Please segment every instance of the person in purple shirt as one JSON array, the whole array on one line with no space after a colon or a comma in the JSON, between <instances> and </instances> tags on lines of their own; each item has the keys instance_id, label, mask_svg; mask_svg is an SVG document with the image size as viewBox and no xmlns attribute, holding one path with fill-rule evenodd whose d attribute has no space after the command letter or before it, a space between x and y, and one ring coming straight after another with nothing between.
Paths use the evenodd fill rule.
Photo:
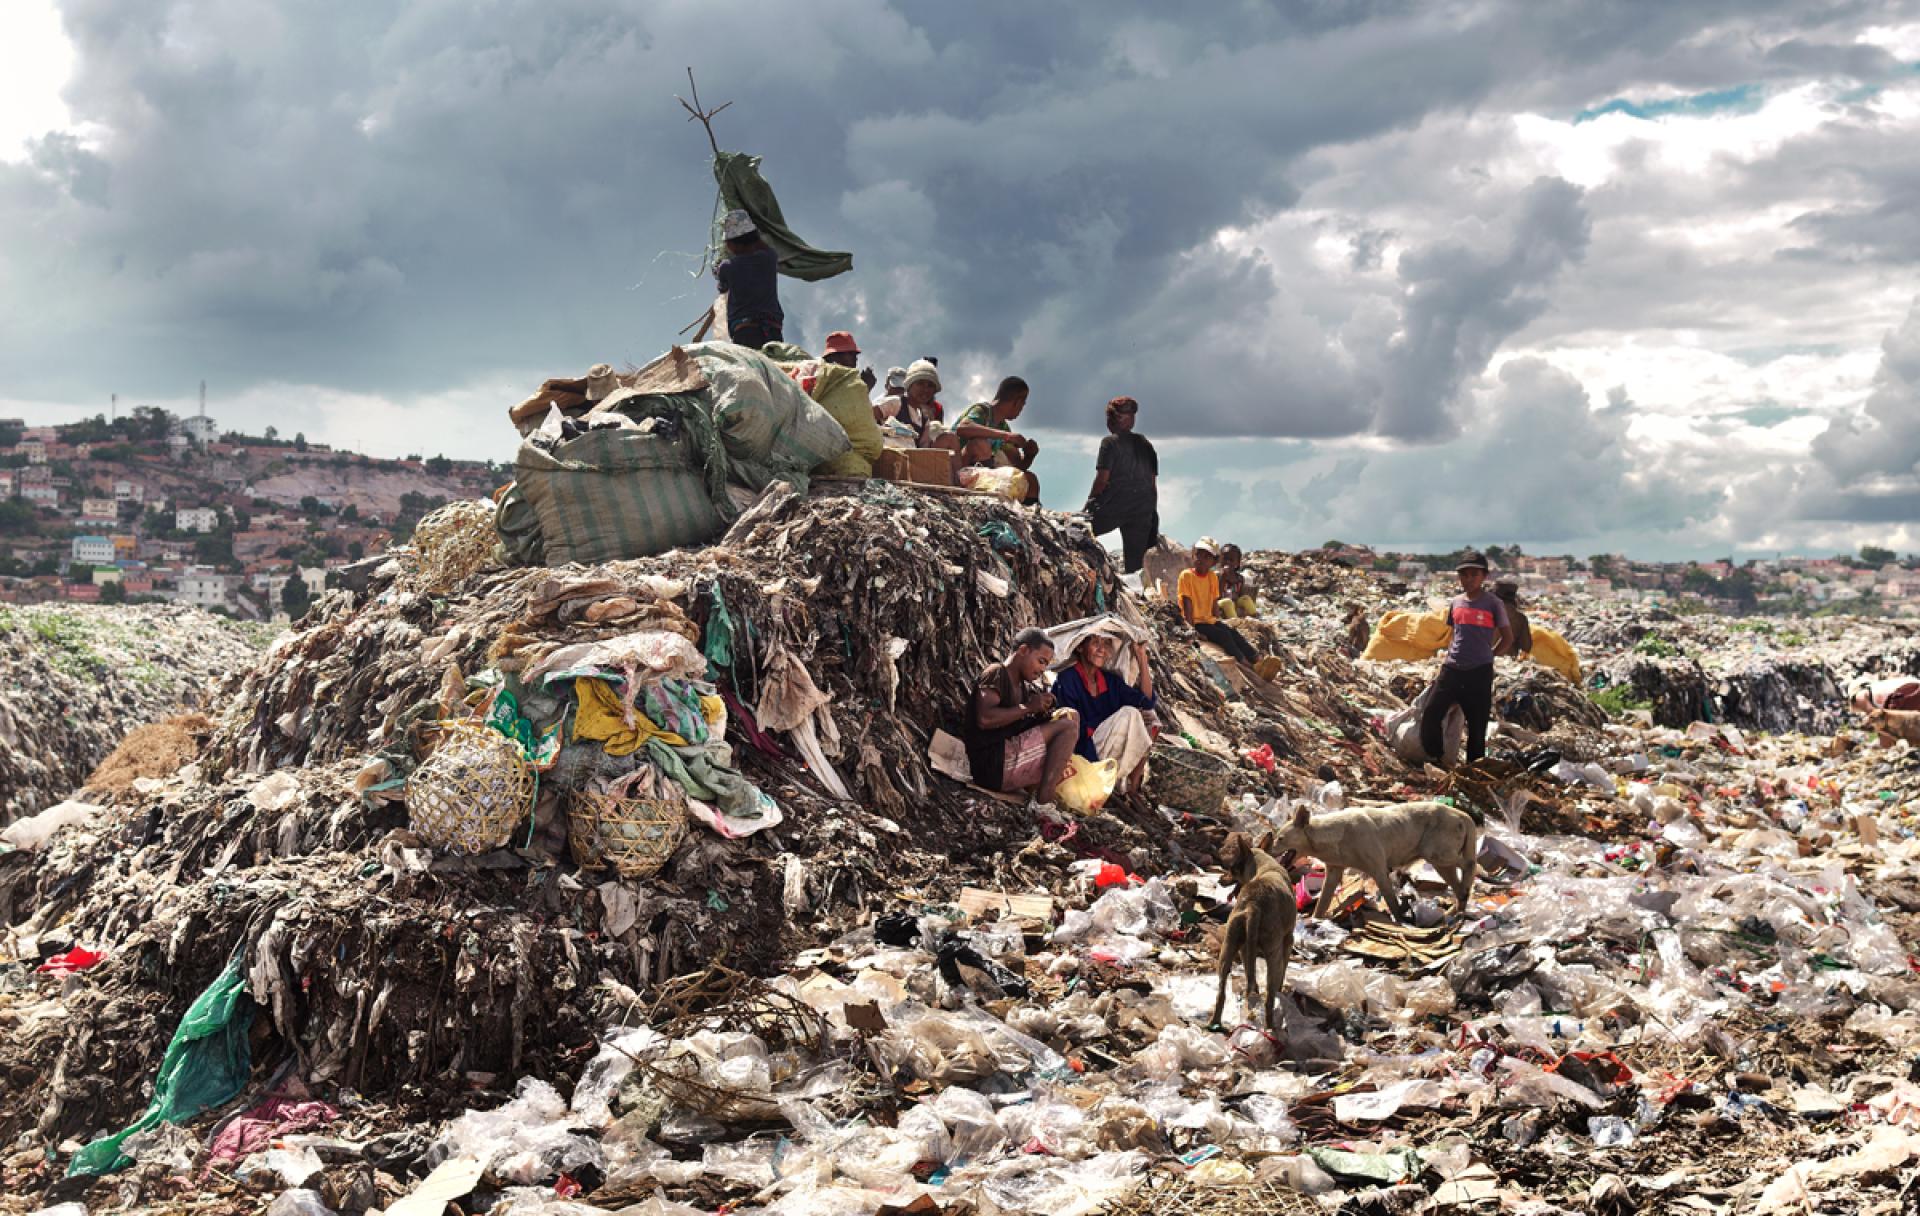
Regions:
<instances>
[{"instance_id":1,"label":"person in purple shirt","mask_svg":"<svg viewBox=\"0 0 1920 1216\"><path fill-rule=\"evenodd\" d=\"M1115 639L1097 632L1083 637L1074 651L1072 664L1056 676L1052 691L1059 705L1078 712L1082 731L1074 751L1088 761L1116 759L1120 773L1119 791L1133 794L1144 781L1146 758L1158 729L1147 716L1157 706L1146 645L1137 641L1132 644L1141 682L1138 689L1107 668L1113 657Z\"/></svg>"},{"instance_id":2,"label":"person in purple shirt","mask_svg":"<svg viewBox=\"0 0 1920 1216\"><path fill-rule=\"evenodd\" d=\"M1467 723L1466 758L1469 764L1484 757L1486 737L1492 710L1495 656L1512 653L1513 632L1504 602L1484 586L1490 569L1485 556L1470 549L1456 568L1462 592L1451 601L1446 618L1452 632L1447 652L1421 720L1421 745L1429 757L1439 758L1444 755L1444 722L1448 711L1456 704L1461 707Z\"/></svg>"}]
</instances>

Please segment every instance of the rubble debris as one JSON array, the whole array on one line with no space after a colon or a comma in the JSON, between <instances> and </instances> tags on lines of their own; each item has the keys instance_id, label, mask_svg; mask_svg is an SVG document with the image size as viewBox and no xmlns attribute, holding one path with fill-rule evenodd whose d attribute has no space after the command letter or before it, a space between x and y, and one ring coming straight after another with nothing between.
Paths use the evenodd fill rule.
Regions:
<instances>
[{"instance_id":1,"label":"rubble debris","mask_svg":"<svg viewBox=\"0 0 1920 1216\"><path fill-rule=\"evenodd\" d=\"M210 708L213 689L220 680L254 660L265 643L265 630L192 609L169 605L108 606L13 606L0 607L0 826L60 801L77 789L132 729L185 709Z\"/></svg>"},{"instance_id":2,"label":"rubble debris","mask_svg":"<svg viewBox=\"0 0 1920 1216\"><path fill-rule=\"evenodd\" d=\"M1761 1203L1893 1212L1915 1184L1920 987L1910 955L1920 906L1920 773L1911 744L1877 747L1838 701L1860 674L1905 664L1900 637L1823 631L1763 657L1795 693L1786 729L1732 720L1788 713L1749 647L1737 665L1708 642L1742 635L1712 620L1659 621L1529 602L1538 627L1564 632L1617 696L1537 664L1502 669L1488 759L1453 769L1395 755L1388 726L1419 694L1432 662L1355 660L1340 651L1356 604L1372 619L1425 605L1362 570L1316 558L1254 553L1247 567L1272 615L1236 623L1277 659L1264 684L1209 654L1166 603L1132 593L1078 521L972 495L825 483L765 493L711 547L559 570L472 563L426 595L406 553L335 592L219 696L215 733L195 763L75 812L0 865L0 1138L23 1194L252 1211L594 1213L1466 1211L1739 1210ZM1167 747L1205 758L1203 780L1073 817L980 795L932 769L929 746L958 719L956 690L1022 626L1070 621L1115 612L1148 635ZM1407 923L1390 923L1359 879L1300 920L1275 1025L1207 1028L1231 895L1214 861L1228 831L1263 834L1309 812L1444 799L1479 822L1479 873L1464 913L1425 863L1395 878ZM568 811L610 764L706 723L766 813L694 815L642 865L582 868ZM462 856L434 849L411 829L408 787L446 728L507 691L523 758L540 754L549 714L565 728L507 847ZM181 1015L232 964L253 1014L245 1085L225 1103L121 1144L132 1165L103 1181L59 1180L76 1147L139 1116ZM667 679L711 687L720 707L646 700ZM1301 862L1289 878L1310 907L1327 876ZM101 958L66 975L34 969L79 949ZM578 664L626 676L581 696Z\"/></svg>"}]
</instances>

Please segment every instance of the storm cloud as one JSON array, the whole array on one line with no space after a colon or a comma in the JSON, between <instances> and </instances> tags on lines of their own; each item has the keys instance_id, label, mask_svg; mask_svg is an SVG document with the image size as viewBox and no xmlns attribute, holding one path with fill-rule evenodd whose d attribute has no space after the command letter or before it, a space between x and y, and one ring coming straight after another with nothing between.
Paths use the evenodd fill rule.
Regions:
<instances>
[{"instance_id":1,"label":"storm cloud","mask_svg":"<svg viewBox=\"0 0 1920 1216\"><path fill-rule=\"evenodd\" d=\"M1315 3L1221 6L1196 19L1143 3L951 5L835 0L785 10L736 2L427 1L290 6L255 0L61 0L76 67L63 95L73 121L0 164L0 396L53 409L129 397L179 403L205 377L233 425L278 424L388 454L425 449L504 459L510 448L497 411L539 376L654 355L706 306L712 286L700 273L714 201L705 136L673 102L694 64L723 145L760 154L795 227L819 246L855 250L853 275L784 289L793 338L850 326L880 366L938 352L954 399L1016 370L1035 385L1030 422L1054 439L1048 464L1083 450L1108 396L1132 393L1170 454L1169 484L1255 493L1242 455L1323 478L1311 485L1271 477L1247 520L1254 543L1311 543L1327 525L1381 537L1630 536L1653 545L1832 536L1849 520L1881 529L1912 441L1906 364L1920 156L1920 14L1911 3ZM1493 476L1524 454L1524 517L1502 532L1403 494L1412 469L1450 478ZM1583 455L1502 448L1529 417L1549 419ZM1802 485L1794 505L1762 512L1761 477ZM1196 497L1168 526L1190 532L1222 505ZM1742 420L1773 408L1801 411L1774 428ZM1812 467L1782 455L1819 434ZM1631 408L1601 416L1613 388Z\"/></svg>"}]
</instances>

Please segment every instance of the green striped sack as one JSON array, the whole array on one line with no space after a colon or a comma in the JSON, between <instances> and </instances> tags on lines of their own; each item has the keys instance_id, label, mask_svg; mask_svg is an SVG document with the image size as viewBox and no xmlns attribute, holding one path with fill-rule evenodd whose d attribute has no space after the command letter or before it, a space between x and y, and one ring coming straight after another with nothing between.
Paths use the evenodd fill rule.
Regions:
<instances>
[{"instance_id":1,"label":"green striped sack","mask_svg":"<svg viewBox=\"0 0 1920 1216\"><path fill-rule=\"evenodd\" d=\"M722 525L708 493L691 441L683 435L670 438L634 430L610 428L588 432L545 451L531 442L523 443L517 459L517 481L522 493L538 514L546 564L589 563L646 556L713 540Z\"/></svg>"}]
</instances>

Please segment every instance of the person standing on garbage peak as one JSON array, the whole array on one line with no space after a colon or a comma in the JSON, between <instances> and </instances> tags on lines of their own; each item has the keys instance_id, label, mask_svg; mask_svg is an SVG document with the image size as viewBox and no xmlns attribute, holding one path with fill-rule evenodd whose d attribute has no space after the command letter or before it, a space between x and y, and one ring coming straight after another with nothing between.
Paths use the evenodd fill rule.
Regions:
<instances>
[{"instance_id":1,"label":"person standing on garbage peak","mask_svg":"<svg viewBox=\"0 0 1920 1216\"><path fill-rule=\"evenodd\" d=\"M1446 615L1452 638L1422 717L1420 729L1422 748L1430 758L1444 757L1444 723L1448 711L1455 705L1461 706L1467 724L1466 758L1469 763L1482 759L1492 711L1495 657L1512 652L1514 637L1504 602L1485 587L1489 566L1484 554L1469 550L1456 567L1462 593L1452 599Z\"/></svg>"},{"instance_id":2,"label":"person standing on garbage peak","mask_svg":"<svg viewBox=\"0 0 1920 1216\"><path fill-rule=\"evenodd\" d=\"M1008 792L1032 792L1037 803L1052 804L1081 732L1078 715L1070 709L1056 714L1057 700L1038 683L1054 658L1054 644L1044 631L1030 627L1016 636L1010 657L981 671L970 692L964 741L974 782L984 788Z\"/></svg>"},{"instance_id":3,"label":"person standing on garbage peak","mask_svg":"<svg viewBox=\"0 0 1920 1216\"><path fill-rule=\"evenodd\" d=\"M784 314L778 299L778 255L762 238L745 210L732 210L723 218L722 233L728 256L713 268L720 292L726 296L728 339L756 350L770 342L783 341Z\"/></svg>"},{"instance_id":4,"label":"person standing on garbage peak","mask_svg":"<svg viewBox=\"0 0 1920 1216\"><path fill-rule=\"evenodd\" d=\"M1224 544L1220 557L1219 575L1221 598L1217 606L1217 615L1224 619L1255 616L1257 612L1257 600L1251 591L1243 570L1244 555L1236 544Z\"/></svg>"},{"instance_id":5,"label":"person standing on garbage peak","mask_svg":"<svg viewBox=\"0 0 1920 1216\"><path fill-rule=\"evenodd\" d=\"M1159 731L1156 718L1148 717L1157 707L1146 643L1133 640L1131 647L1140 682L1137 688L1118 673L1108 670L1116 650L1117 639L1102 633L1088 633L1075 646L1072 663L1056 677L1052 692L1060 704L1078 712L1081 730L1075 753L1089 761L1116 760L1120 771L1119 789L1127 795L1137 791L1145 780L1147 755Z\"/></svg>"},{"instance_id":6,"label":"person standing on garbage peak","mask_svg":"<svg viewBox=\"0 0 1920 1216\"><path fill-rule=\"evenodd\" d=\"M1518 598L1519 587L1516 581L1502 579L1494 584L1494 594L1503 602L1512 627L1513 637L1510 653L1516 656L1529 654L1534 646L1528 618L1521 608Z\"/></svg>"},{"instance_id":7,"label":"person standing on garbage peak","mask_svg":"<svg viewBox=\"0 0 1920 1216\"><path fill-rule=\"evenodd\" d=\"M1250 665L1256 663L1259 657L1251 645L1238 633L1216 619L1216 606L1220 596L1219 578L1215 566L1221 547L1213 538L1203 536L1196 542L1193 552L1193 566L1179 574L1177 593L1181 614L1199 635L1224 650L1233 658Z\"/></svg>"},{"instance_id":8,"label":"person standing on garbage peak","mask_svg":"<svg viewBox=\"0 0 1920 1216\"><path fill-rule=\"evenodd\" d=\"M953 429L962 446L959 467L1012 467L1026 472L1027 491L1023 501L1036 504L1040 501L1039 482L1030 468L1039 451L1037 442L1013 430L1011 424L1020 417L1027 403L1030 388L1020 376L1008 376L1000 382L991 402L976 402L961 413Z\"/></svg>"},{"instance_id":9,"label":"person standing on garbage peak","mask_svg":"<svg viewBox=\"0 0 1920 1216\"><path fill-rule=\"evenodd\" d=\"M1107 402L1106 423L1109 435L1101 441L1096 460L1096 475L1084 509L1096 537L1118 529L1121 536L1124 573L1141 571L1146 553L1158 537L1157 488L1158 456L1151 442L1136 432L1139 402L1123 395Z\"/></svg>"}]
</instances>

